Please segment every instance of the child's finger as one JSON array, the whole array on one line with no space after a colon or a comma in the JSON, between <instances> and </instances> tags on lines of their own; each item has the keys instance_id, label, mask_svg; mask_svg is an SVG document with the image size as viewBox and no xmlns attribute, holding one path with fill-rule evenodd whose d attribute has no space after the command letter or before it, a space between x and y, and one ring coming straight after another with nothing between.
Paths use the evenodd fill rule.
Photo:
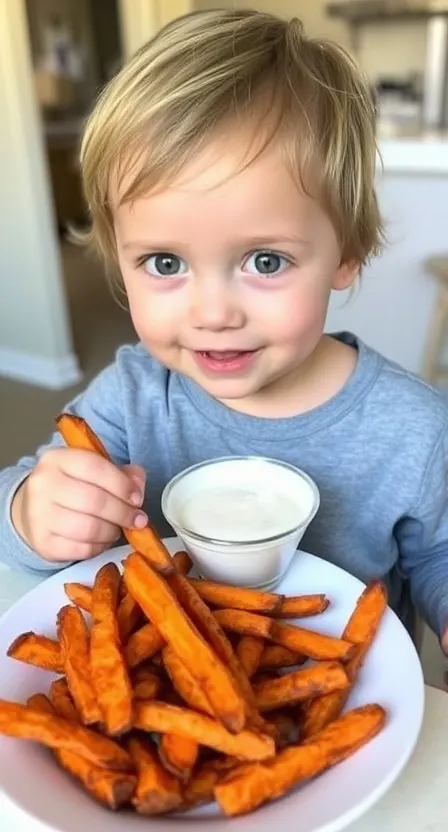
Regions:
<instances>
[{"instance_id":1,"label":"child's finger","mask_svg":"<svg viewBox=\"0 0 448 832\"><path fill-rule=\"evenodd\" d=\"M52 535L49 540L47 546L43 555L46 560L57 562L69 562L86 560L97 556L110 547L110 543L106 544L102 544L79 542L55 535Z\"/></svg>"},{"instance_id":2,"label":"child's finger","mask_svg":"<svg viewBox=\"0 0 448 832\"><path fill-rule=\"evenodd\" d=\"M142 467L135 465L130 464L123 466L122 470L126 473L129 478L135 483L137 492L141 493L141 503L143 502L145 494L146 474Z\"/></svg>"},{"instance_id":3,"label":"child's finger","mask_svg":"<svg viewBox=\"0 0 448 832\"><path fill-rule=\"evenodd\" d=\"M78 513L82 515L88 515L94 520L102 520L115 525L131 528L143 528L148 522L147 515L103 489L85 482L64 477L56 494L55 499L57 506L70 510L70 513ZM72 537L75 529L71 529L68 536ZM75 524L76 517L70 521ZM96 539L93 534L90 539Z\"/></svg>"},{"instance_id":4,"label":"child's finger","mask_svg":"<svg viewBox=\"0 0 448 832\"><path fill-rule=\"evenodd\" d=\"M117 525L93 516L76 512L57 505L51 513L49 520L48 529L50 534L76 542L83 543L93 543L98 546L109 544L114 541L119 533L119 528Z\"/></svg>"},{"instance_id":5,"label":"child's finger","mask_svg":"<svg viewBox=\"0 0 448 832\"><path fill-rule=\"evenodd\" d=\"M111 462L92 452L81 450L60 448L50 453L57 455L56 461L59 469L67 476L75 480L79 480L95 486L125 502L132 503L134 494L136 494L135 502L137 506L140 499L141 493L133 479L124 471Z\"/></svg>"}]
</instances>

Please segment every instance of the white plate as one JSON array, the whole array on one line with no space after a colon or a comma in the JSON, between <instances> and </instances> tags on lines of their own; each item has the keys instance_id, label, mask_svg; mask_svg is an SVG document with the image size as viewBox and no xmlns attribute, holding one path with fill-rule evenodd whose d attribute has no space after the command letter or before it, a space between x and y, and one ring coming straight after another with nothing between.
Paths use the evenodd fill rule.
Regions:
<instances>
[{"instance_id":1,"label":"white plate","mask_svg":"<svg viewBox=\"0 0 448 832\"><path fill-rule=\"evenodd\" d=\"M420 662L409 636L393 612L388 610L348 706L377 702L387 709L389 717L386 729L356 755L290 795L243 818L225 821L214 805L182 816L150 820L126 813L115 814L96 804L59 768L46 750L31 743L0 737L0 790L17 820L26 818L26 829L65 832L93 829L97 832L139 832L150 826L152 832L167 832L175 828L182 832L226 832L266 832L288 827L296 832L335 832L344 828L369 809L395 781L410 757L419 735L424 711L424 686ZM91 582L100 565L109 560L120 561L128 550L124 548L91 561L76 565L46 580L17 603L0 620L0 698L23 701L34 692L47 692L51 677L47 673L7 658L6 649L18 634L30 629L54 637L56 613L66 601L63 589L64 581ZM339 636L364 585L342 570L315 557L302 553L296 557L279 591L289 594L327 593L332 604L324 615L302 622L303 626ZM169 541L170 551L176 551L177 541Z\"/></svg>"}]
</instances>

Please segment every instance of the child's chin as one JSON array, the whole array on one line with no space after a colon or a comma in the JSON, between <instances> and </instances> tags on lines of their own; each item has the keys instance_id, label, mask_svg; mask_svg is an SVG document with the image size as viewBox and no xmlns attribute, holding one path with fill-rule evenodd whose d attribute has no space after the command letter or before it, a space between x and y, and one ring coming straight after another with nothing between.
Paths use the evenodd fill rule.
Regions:
<instances>
[{"instance_id":1,"label":"child's chin","mask_svg":"<svg viewBox=\"0 0 448 832\"><path fill-rule=\"evenodd\" d=\"M203 379L196 379L203 388L214 398L227 400L236 402L254 394L258 393L258 387L252 383L247 379L219 379L215 380L201 378Z\"/></svg>"}]
</instances>

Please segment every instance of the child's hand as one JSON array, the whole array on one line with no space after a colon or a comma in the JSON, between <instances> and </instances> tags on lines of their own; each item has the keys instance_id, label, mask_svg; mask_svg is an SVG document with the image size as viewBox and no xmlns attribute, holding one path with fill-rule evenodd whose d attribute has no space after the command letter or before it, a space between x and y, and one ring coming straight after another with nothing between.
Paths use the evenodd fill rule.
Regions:
<instances>
[{"instance_id":1,"label":"child's hand","mask_svg":"<svg viewBox=\"0 0 448 832\"><path fill-rule=\"evenodd\" d=\"M119 536L121 527L143 528L147 522L147 517L139 508L143 503L145 475L141 468L129 465L121 469L99 456L87 451L64 448L56 448L48 451L42 456L34 470L17 491L12 504L12 521L18 533L33 550L49 561L77 561L94 557L111 546Z\"/></svg>"}]
</instances>

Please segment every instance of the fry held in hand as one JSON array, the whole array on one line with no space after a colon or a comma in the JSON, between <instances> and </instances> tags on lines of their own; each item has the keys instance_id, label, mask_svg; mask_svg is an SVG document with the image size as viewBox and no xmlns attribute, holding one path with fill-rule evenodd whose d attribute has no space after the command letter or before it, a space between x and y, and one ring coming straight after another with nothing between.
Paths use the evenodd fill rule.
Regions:
<instances>
[{"instance_id":1,"label":"fry held in hand","mask_svg":"<svg viewBox=\"0 0 448 832\"><path fill-rule=\"evenodd\" d=\"M57 427L68 447L83 450L87 450L97 454L111 462L110 456L102 443L89 426L85 420L78 416L65 413L59 416L56 420ZM172 559L167 549L150 525L143 529L123 529L124 535L132 547L143 555L153 567L166 574L170 574L173 570Z\"/></svg>"},{"instance_id":2,"label":"fry held in hand","mask_svg":"<svg viewBox=\"0 0 448 832\"><path fill-rule=\"evenodd\" d=\"M127 668L122 654L116 615L120 581L120 573L114 563L104 565L97 573L93 589L92 602L92 611L93 621L90 638L90 664L92 680L98 703L107 732L111 735L119 735L128 731L132 724L132 710L133 700L132 687Z\"/></svg>"},{"instance_id":3,"label":"fry held in hand","mask_svg":"<svg viewBox=\"0 0 448 832\"><path fill-rule=\"evenodd\" d=\"M337 720L305 744L288 748L280 752L272 761L244 766L241 771L231 772L229 776L215 787L214 794L221 808L227 816L235 816L252 811L262 804L279 797L301 783L317 776L324 771L346 759L375 737L384 726L386 717L384 710L379 705L367 705L350 712Z\"/></svg>"},{"instance_id":4,"label":"fry held in hand","mask_svg":"<svg viewBox=\"0 0 448 832\"><path fill-rule=\"evenodd\" d=\"M64 665L62 653L59 643L45 636L38 635L33 632L28 632L18 636L12 643L7 651L8 657L39 668L56 673L64 673Z\"/></svg>"}]
</instances>

